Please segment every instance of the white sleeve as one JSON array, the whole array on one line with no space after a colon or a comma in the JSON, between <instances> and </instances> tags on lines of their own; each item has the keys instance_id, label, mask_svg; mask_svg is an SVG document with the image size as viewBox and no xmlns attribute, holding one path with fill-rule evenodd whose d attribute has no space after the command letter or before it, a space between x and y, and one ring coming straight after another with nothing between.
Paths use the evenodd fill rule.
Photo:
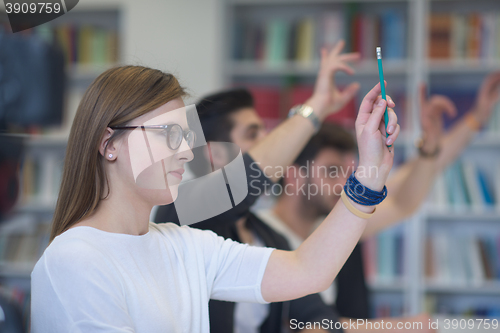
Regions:
<instances>
[{"instance_id":1,"label":"white sleeve","mask_svg":"<svg viewBox=\"0 0 500 333\"><path fill-rule=\"evenodd\" d=\"M69 333L91 332L108 333L134 333L133 326L128 315L119 276L115 274L113 265L97 250L82 240L71 239L66 241L56 244L45 253L37 264L32 274L31 327L33 333Z\"/></svg>"},{"instance_id":2,"label":"white sleeve","mask_svg":"<svg viewBox=\"0 0 500 333\"><path fill-rule=\"evenodd\" d=\"M247 302L268 303L262 298L261 287L262 279L270 256L274 248L257 247L239 243L229 239L224 240L222 236L217 236L214 232L205 230L200 231L204 234L202 245L207 271L207 276L212 285L210 296L211 299L222 300L234 302Z\"/></svg>"}]
</instances>

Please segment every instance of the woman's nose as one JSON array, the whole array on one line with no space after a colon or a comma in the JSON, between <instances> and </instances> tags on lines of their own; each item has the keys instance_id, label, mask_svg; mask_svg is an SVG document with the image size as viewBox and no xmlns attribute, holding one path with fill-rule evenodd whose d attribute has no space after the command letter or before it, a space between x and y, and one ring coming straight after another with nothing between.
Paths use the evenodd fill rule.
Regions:
<instances>
[{"instance_id":1,"label":"woman's nose","mask_svg":"<svg viewBox=\"0 0 500 333\"><path fill-rule=\"evenodd\" d=\"M177 153L175 155L178 160L182 159L187 160L184 162L188 162L194 159L194 155L185 138L183 138L180 146L178 149Z\"/></svg>"}]
</instances>

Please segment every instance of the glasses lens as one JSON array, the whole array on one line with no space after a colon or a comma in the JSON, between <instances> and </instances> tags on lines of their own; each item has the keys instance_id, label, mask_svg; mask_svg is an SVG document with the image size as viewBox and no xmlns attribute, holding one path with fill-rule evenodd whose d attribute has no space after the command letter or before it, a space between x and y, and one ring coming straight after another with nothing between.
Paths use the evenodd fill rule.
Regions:
<instances>
[{"instance_id":1,"label":"glasses lens","mask_svg":"<svg viewBox=\"0 0 500 333\"><path fill-rule=\"evenodd\" d=\"M196 137L195 136L195 132L193 131L188 131L185 136L187 143L190 148L193 148L194 146L195 141Z\"/></svg>"},{"instance_id":2,"label":"glasses lens","mask_svg":"<svg viewBox=\"0 0 500 333\"><path fill-rule=\"evenodd\" d=\"M177 124L175 124L171 126L167 136L167 143L170 149L175 150L179 148L181 144L183 136L183 131L181 126Z\"/></svg>"}]
</instances>

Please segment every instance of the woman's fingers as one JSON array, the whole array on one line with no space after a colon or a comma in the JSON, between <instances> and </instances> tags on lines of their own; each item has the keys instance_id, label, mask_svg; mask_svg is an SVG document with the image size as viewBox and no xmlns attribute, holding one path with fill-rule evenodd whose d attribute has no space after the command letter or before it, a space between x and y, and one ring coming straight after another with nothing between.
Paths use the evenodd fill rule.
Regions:
<instances>
[{"instance_id":1,"label":"woman's fingers","mask_svg":"<svg viewBox=\"0 0 500 333\"><path fill-rule=\"evenodd\" d=\"M395 141L399 135L400 131L400 126L398 123L395 128L394 133L390 134L386 139L386 145L392 145Z\"/></svg>"},{"instance_id":2,"label":"woman's fingers","mask_svg":"<svg viewBox=\"0 0 500 333\"><path fill-rule=\"evenodd\" d=\"M393 108L397 105L395 103L389 95L386 95L386 99L388 103L388 107ZM375 104L377 103L379 99L382 99L382 97L380 94L375 102Z\"/></svg>"},{"instance_id":3,"label":"woman's fingers","mask_svg":"<svg viewBox=\"0 0 500 333\"><path fill-rule=\"evenodd\" d=\"M389 134L393 134L396 128L397 124L397 116L393 109L391 108L387 108L389 120L387 126L387 133Z\"/></svg>"}]
</instances>

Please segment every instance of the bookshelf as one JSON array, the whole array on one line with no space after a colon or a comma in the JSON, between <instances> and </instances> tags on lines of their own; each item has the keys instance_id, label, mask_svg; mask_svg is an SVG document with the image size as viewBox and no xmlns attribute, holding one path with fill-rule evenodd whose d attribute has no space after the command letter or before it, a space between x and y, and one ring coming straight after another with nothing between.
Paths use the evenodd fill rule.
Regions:
<instances>
[{"instance_id":1,"label":"bookshelf","mask_svg":"<svg viewBox=\"0 0 500 333\"><path fill-rule=\"evenodd\" d=\"M431 92L444 94L453 98L464 94L462 108L468 104L485 75L500 68L500 2L493 0L466 1L461 0L271 0L224 0L224 25L221 30L224 56L222 62L225 86L246 86L255 92L257 110L263 118L273 118L266 124L275 125L286 115L290 95L295 93L294 87L312 86L318 69L319 45L341 36L347 41L347 51L360 50L363 58L355 67L356 73L352 79L340 73L336 79L340 86L355 80L361 83L361 89L355 105L359 105L360 99L378 80L374 46L372 55L367 51L374 45L363 36L346 33L346 25L364 32L382 17L387 21L387 15L392 15L393 26L399 26L403 32L398 35L385 36L381 26L377 43L381 43L389 95L400 98L396 101L403 130L396 148L402 160L415 155L414 140L420 136L417 94L420 82L427 82ZM426 239L437 231L454 235L456 230L462 228L474 236L500 235L500 211L499 207L500 190L493 189L494 205L491 209L472 209L468 203L459 212L447 206L437 208L429 203L407 221L381 235L401 251L406 265L398 268L398 258L392 256L392 274L389 279L374 275L367 281L373 294L372 301L375 314L418 314L425 310L441 315L489 315L477 309L500 304L500 279L486 280L475 286L467 284L461 286L433 283L426 279L425 270ZM488 182L492 183L499 171L493 167L500 159L500 123L495 120L473 140L461 161L473 161L474 166L483 171ZM477 18L497 21L497 39L483 37L483 45L474 45L475 51L468 50L471 37L444 30L445 42L439 32L441 22L434 19L435 15L450 15L462 25L461 29L470 30L469 21L477 25ZM403 46L395 58L386 56L389 45L383 38L400 41ZM449 45L444 56L429 53L431 44ZM305 56L293 51L294 43L311 48ZM326 27L343 31L335 35L329 35L322 31ZM281 103L269 103L268 98L278 98ZM309 42L301 40L300 34L310 36ZM376 238L371 246L378 247ZM312 28L307 26L311 21L315 23ZM283 50L271 48L279 45ZM334 20L341 20L336 26Z\"/></svg>"},{"instance_id":2,"label":"bookshelf","mask_svg":"<svg viewBox=\"0 0 500 333\"><path fill-rule=\"evenodd\" d=\"M11 295L22 304L25 314L26 324L29 320L30 276L32 269L48 243L51 221L55 207L69 131L78 104L87 86L102 72L120 63L122 43L120 35L123 30L121 21L122 11L120 6L83 5L48 23L30 30L25 34L35 34L49 41L57 43L62 49L66 59L66 95L62 126L57 128L41 128L38 134L18 134L23 138L24 150L21 167L21 179L19 199L12 212L0 226L0 290ZM0 24L5 23L6 15L0 15Z\"/></svg>"},{"instance_id":3,"label":"bookshelf","mask_svg":"<svg viewBox=\"0 0 500 333\"><path fill-rule=\"evenodd\" d=\"M445 190L450 194L450 181L458 185L461 181L464 186L455 187L458 196L448 195L444 205L442 201L438 210L435 200L443 190L435 189L431 196L433 204L429 204L420 217L423 226L422 243L437 236L448 235L449 239L444 241L445 246L435 252L434 258L425 260L422 265L421 300L428 310L442 314L494 316L500 317L500 277L496 268L499 262L493 250L499 246L498 241L500 234L500 195L498 166L500 161L500 127L498 121L500 110L498 106L489 122L464 153L459 162L444 172L443 177L447 182ZM438 54L429 53L427 78L432 90L441 91L452 98L461 93L465 95L474 86L478 86L485 75L500 69L500 23L500 3L493 1L477 1L473 3L460 0L433 0L428 3L429 21L429 48L436 42L435 38L443 38ZM428 276L425 268L434 260L452 255L454 245L450 245L450 237L461 241L460 247L466 247L470 250L457 262L455 258L451 266L445 266L438 275L442 278L452 273L452 278L448 277L448 283L443 283ZM477 266L469 273L460 271L461 265L466 265L473 260ZM481 173L486 181L485 187L478 181L475 185L471 178ZM460 192L466 193L465 202L458 206L455 200L460 200ZM463 97L461 104L469 104L470 97ZM493 197L493 202L488 203L486 191ZM476 42L471 37L471 33L477 37ZM492 19L495 30L491 28Z\"/></svg>"}]
</instances>

